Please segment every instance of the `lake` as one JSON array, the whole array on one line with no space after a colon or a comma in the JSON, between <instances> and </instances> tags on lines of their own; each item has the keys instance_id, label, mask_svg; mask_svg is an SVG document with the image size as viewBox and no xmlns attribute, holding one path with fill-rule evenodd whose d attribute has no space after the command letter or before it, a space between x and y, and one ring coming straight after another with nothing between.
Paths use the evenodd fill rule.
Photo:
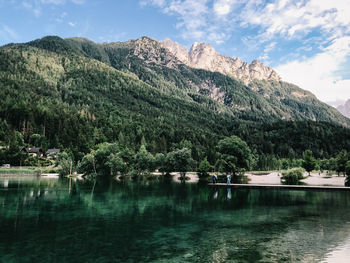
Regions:
<instances>
[{"instance_id":1,"label":"lake","mask_svg":"<svg viewBox=\"0 0 350 263\"><path fill-rule=\"evenodd\" d=\"M0 178L0 262L206 262L350 262L350 193L333 191L304 191L257 189L220 189L210 188L205 184L182 184L169 181L123 182L112 181L95 183L62 179L22 178Z\"/></svg>"}]
</instances>

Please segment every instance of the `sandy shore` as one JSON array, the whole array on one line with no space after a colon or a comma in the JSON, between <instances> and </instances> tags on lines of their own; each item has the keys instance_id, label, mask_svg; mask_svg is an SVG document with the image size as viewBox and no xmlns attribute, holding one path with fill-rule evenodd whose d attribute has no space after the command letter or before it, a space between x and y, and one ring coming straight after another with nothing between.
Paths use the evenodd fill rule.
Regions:
<instances>
[{"instance_id":1,"label":"sandy shore","mask_svg":"<svg viewBox=\"0 0 350 263\"><path fill-rule=\"evenodd\" d=\"M186 183L197 183L199 180L198 175L195 173L194 173L188 172L190 173L186 173L186 177L187 177ZM172 177L172 180L176 182L181 182L180 177L180 173L171 173Z\"/></svg>"},{"instance_id":2,"label":"sandy shore","mask_svg":"<svg viewBox=\"0 0 350 263\"><path fill-rule=\"evenodd\" d=\"M300 180L308 185L323 186L345 186L345 177L336 175L330 176L325 173L317 174L319 173L312 173L309 177L307 172L303 174L306 179ZM282 176L280 172L272 172L266 175L255 175L249 172L245 174L248 178L250 184L268 184L277 185L281 184L281 176ZM199 179L197 173L190 172L185 175L189 178L186 181L186 183L197 183ZM181 182L179 173L171 173L173 181L177 182Z\"/></svg>"},{"instance_id":3,"label":"sandy shore","mask_svg":"<svg viewBox=\"0 0 350 263\"><path fill-rule=\"evenodd\" d=\"M324 173L319 174L317 173L313 173L312 172L310 176L306 173L303 175L308 177L302 180L301 181L309 185L338 186L344 186L345 182L345 177L341 176L340 177L335 175L331 176L328 175ZM246 175L249 179L249 183L252 184L281 184L281 174L277 172L274 172L267 175L254 175L250 173L246 173Z\"/></svg>"},{"instance_id":4,"label":"sandy shore","mask_svg":"<svg viewBox=\"0 0 350 263\"><path fill-rule=\"evenodd\" d=\"M57 173L44 173L40 175L42 176L40 177L45 178L55 178L55 179L59 178L59 174Z\"/></svg>"}]
</instances>

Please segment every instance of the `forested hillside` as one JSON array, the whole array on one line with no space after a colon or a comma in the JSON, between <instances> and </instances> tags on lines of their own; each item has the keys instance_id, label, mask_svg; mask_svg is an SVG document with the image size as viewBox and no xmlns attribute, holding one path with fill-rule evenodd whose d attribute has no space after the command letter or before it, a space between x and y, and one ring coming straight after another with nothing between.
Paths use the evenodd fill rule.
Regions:
<instances>
[{"instance_id":1,"label":"forested hillside","mask_svg":"<svg viewBox=\"0 0 350 263\"><path fill-rule=\"evenodd\" d=\"M88 57L95 58L106 63L119 70L131 72L141 80L153 86L163 90L173 88L176 92L180 89L209 96L215 100L223 103L242 118L251 118L255 120L261 116L265 123L268 119L301 120L307 120L333 122L347 126L350 126L349 120L345 118L335 109L320 101L312 94L292 84L281 81L255 81L249 84L249 89L241 82L219 73L190 68L184 65L157 41L143 36L138 40L100 45L85 39L75 38L66 40L74 49Z\"/></svg>"},{"instance_id":2,"label":"forested hillside","mask_svg":"<svg viewBox=\"0 0 350 263\"><path fill-rule=\"evenodd\" d=\"M0 48L0 142L3 147L34 144L33 135L40 135L39 145L45 149L50 148L70 149L78 159L100 142L118 142L134 151L139 149L142 142L151 153L167 152L182 143L190 145L193 158L198 161L207 156L211 163L215 161L215 146L219 139L227 136L236 135L246 141L256 155L298 158L305 149L312 149L316 157L327 157L336 155L341 149L350 149L350 131L347 127L350 122L331 108L320 102L312 95L290 84L259 81L247 86L240 82L222 74L188 67L182 64L155 41L147 38L121 43L99 44L83 39L63 39L56 37L48 37L25 44L12 44Z\"/></svg>"}]
</instances>

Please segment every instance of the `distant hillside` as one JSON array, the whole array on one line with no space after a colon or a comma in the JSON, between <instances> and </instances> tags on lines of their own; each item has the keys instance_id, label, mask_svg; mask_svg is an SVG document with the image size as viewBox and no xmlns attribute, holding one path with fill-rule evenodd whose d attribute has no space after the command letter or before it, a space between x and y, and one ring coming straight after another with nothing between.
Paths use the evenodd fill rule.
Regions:
<instances>
[{"instance_id":1,"label":"distant hillside","mask_svg":"<svg viewBox=\"0 0 350 263\"><path fill-rule=\"evenodd\" d=\"M41 143L43 147L69 148L78 159L96 144L107 141L117 141L133 150L138 150L141 142L146 143L147 149L153 153L166 152L180 144L191 145L193 158L198 161L207 156L211 162L215 161L215 146L218 140L226 136L237 135L247 142L255 154L260 156L267 155L283 157L299 157L305 149L312 149L318 157L335 155L341 148L350 149L350 130L346 128L350 125L350 121L333 108L319 101L311 94L291 84L274 80L252 79L247 86L241 81L221 73L190 67L184 64L159 42L146 37L131 41L105 44L98 44L82 38L62 39L58 37L47 37L24 44L11 44L0 48L0 144L9 145L15 141L21 145L21 135L25 143L31 143L33 134L42 135Z\"/></svg>"},{"instance_id":2,"label":"distant hillside","mask_svg":"<svg viewBox=\"0 0 350 263\"><path fill-rule=\"evenodd\" d=\"M350 99L348 100L347 100L344 104L337 107L337 108L339 111L341 113L348 118L350 118Z\"/></svg>"}]
</instances>

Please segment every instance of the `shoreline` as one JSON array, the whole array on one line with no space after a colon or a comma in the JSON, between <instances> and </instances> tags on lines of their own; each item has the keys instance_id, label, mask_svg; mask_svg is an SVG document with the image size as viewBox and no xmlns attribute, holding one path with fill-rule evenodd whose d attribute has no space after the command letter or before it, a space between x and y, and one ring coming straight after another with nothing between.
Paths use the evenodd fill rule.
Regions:
<instances>
[{"instance_id":1,"label":"shoreline","mask_svg":"<svg viewBox=\"0 0 350 263\"><path fill-rule=\"evenodd\" d=\"M298 190L307 190L338 191L350 191L350 187L338 186L324 186L318 185L320 186L312 185L277 185L255 184L234 184L218 183L214 184L209 182L208 186L212 187L229 188L238 188L259 189L277 189Z\"/></svg>"},{"instance_id":2,"label":"shoreline","mask_svg":"<svg viewBox=\"0 0 350 263\"><path fill-rule=\"evenodd\" d=\"M304 173L305 178L301 180L300 181L300 182L310 186L333 186L344 187L345 185L345 176L329 175L325 173L311 173L310 176L306 173ZM272 172L266 175L255 175L249 172L245 174L249 180L249 184L257 184L278 185L282 185L281 180L282 176L280 172Z\"/></svg>"},{"instance_id":3,"label":"shoreline","mask_svg":"<svg viewBox=\"0 0 350 263\"><path fill-rule=\"evenodd\" d=\"M330 175L325 173L312 173L309 177L307 173L304 173L305 178L299 181L305 186L340 187L345 187L345 176ZM245 178L247 179L248 185L271 185L275 186L283 185L281 182L281 172L272 171L274 172L259 175L254 173L250 172L245 173ZM40 174L33 172L23 171L23 173L0 173L0 178L40 177L40 178L55 179L59 178L59 173L44 173ZM186 175L186 183L197 183L201 180L195 172L188 172ZM176 172L171 173L171 178L173 182L181 183L184 182L180 180L180 173ZM209 177L202 181L206 181L211 182L211 178ZM159 173L153 173L156 176L161 174ZM82 179L80 174L77 178ZM224 180L224 185L226 182Z\"/></svg>"}]
</instances>

